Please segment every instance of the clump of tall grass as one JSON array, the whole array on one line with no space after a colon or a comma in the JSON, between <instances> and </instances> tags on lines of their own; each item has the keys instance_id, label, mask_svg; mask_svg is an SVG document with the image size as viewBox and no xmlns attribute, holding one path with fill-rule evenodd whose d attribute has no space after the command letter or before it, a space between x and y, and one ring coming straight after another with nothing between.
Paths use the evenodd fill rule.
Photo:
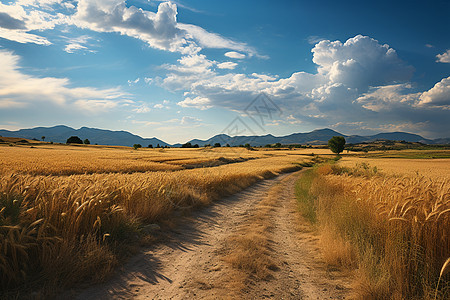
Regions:
<instances>
[{"instance_id":1,"label":"clump of tall grass","mask_svg":"<svg viewBox=\"0 0 450 300\"><path fill-rule=\"evenodd\" d=\"M342 264L358 265L358 274L355 289L360 297L374 299L432 299L436 293L436 298L447 299L450 295L450 278L440 275L443 265L450 256L450 183L448 179L436 181L430 178L381 176L367 165L357 170L343 170L336 166L324 166L316 171L317 175L309 191L317 198L317 215L322 230L333 233L339 245L346 240L351 246L342 256L347 257ZM328 250L335 248L333 239L329 240ZM351 252L354 252L353 264L348 262L348 257L353 257ZM340 262L334 255L334 261Z\"/></svg>"}]
</instances>

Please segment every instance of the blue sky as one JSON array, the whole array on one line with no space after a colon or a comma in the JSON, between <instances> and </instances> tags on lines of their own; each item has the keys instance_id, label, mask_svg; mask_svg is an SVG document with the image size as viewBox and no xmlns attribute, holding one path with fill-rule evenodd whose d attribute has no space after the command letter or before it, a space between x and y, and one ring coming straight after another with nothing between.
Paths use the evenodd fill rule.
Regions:
<instances>
[{"instance_id":1,"label":"blue sky","mask_svg":"<svg viewBox=\"0 0 450 300\"><path fill-rule=\"evenodd\" d=\"M239 118L241 126L237 132L241 134L267 134L282 135L328 127L346 134L370 134L393 131L407 131L431 138L450 137L450 1L273 1L185 1L57 0L0 1L0 129L14 129L65 124L77 128L84 126L115 130L126 130L144 137L157 137L170 143L186 141L193 138L208 138L219 133L231 134L230 123Z\"/></svg>"}]
</instances>

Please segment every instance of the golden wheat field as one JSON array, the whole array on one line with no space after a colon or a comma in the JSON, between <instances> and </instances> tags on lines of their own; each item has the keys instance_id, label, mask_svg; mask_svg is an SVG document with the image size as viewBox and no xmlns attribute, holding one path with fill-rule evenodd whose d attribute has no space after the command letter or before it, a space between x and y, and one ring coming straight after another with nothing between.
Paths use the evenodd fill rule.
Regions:
<instances>
[{"instance_id":1,"label":"golden wheat field","mask_svg":"<svg viewBox=\"0 0 450 300\"><path fill-rule=\"evenodd\" d=\"M156 149L141 148L137 151L127 147L75 146L45 144L37 146L18 146L10 147L6 145L0 145L0 173L6 173L10 172L22 174L41 175L64 175L106 173L128 173L154 171L171 171L194 168L215 166L254 159L277 156L296 155L332 154L328 149L322 149L268 150L252 151L242 148L214 148L182 149L178 148Z\"/></svg>"},{"instance_id":2,"label":"golden wheat field","mask_svg":"<svg viewBox=\"0 0 450 300\"><path fill-rule=\"evenodd\" d=\"M449 173L450 159L373 159L353 158L345 158L336 165L324 165L316 170L316 177L312 183L310 191L314 198L315 207L323 238L322 246L328 263L356 269L354 288L357 298L372 299L450 299L450 286L448 260L450 256L450 178Z\"/></svg>"},{"instance_id":3,"label":"golden wheat field","mask_svg":"<svg viewBox=\"0 0 450 300\"><path fill-rule=\"evenodd\" d=\"M289 150L283 151L251 151L239 148L195 149L145 149L133 150L123 147L81 147L54 145L33 146L0 147L0 277L2 289L11 289L29 282L39 282L39 278L45 278L45 286L67 286L86 281L99 281L109 274L121 256L122 249L142 237L148 224L170 218L173 211L186 209L207 204L219 198L236 192L262 179L272 177L279 173L297 170L302 162L309 161L312 157L303 155L302 151Z\"/></svg>"},{"instance_id":4,"label":"golden wheat field","mask_svg":"<svg viewBox=\"0 0 450 300\"><path fill-rule=\"evenodd\" d=\"M354 156L352 157L345 157L339 161L339 165L343 167L349 167L353 168L360 164L365 163L372 167L376 167L381 172L388 174L393 174L403 176L423 176L436 179L439 178L450 178L450 159L418 159L396 158L367 158Z\"/></svg>"}]
</instances>

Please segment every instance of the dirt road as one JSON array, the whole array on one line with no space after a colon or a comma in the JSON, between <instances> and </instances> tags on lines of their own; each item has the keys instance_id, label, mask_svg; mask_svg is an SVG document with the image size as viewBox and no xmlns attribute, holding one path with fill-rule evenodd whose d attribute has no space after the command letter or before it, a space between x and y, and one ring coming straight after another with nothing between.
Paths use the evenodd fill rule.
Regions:
<instances>
[{"instance_id":1,"label":"dirt road","mask_svg":"<svg viewBox=\"0 0 450 300\"><path fill-rule=\"evenodd\" d=\"M129 260L117 273L114 278L105 284L94 286L81 292L72 292L71 297L78 299L230 299L234 298L255 299L271 298L278 299L342 299L348 292L345 279L335 272L330 272L321 261L317 243L317 238L307 225L302 225L295 208L295 182L301 171L295 173L281 175L274 179L263 181L235 195L217 202L208 207L197 210L188 217L183 217L174 230L162 230L163 240ZM271 255L277 267L269 280L256 280L246 283L246 287L237 291L230 285L229 274L233 274L235 281L240 272L225 262L221 254L227 239L255 210L255 206L268 195L270 190L282 184L276 206L271 213L272 222L270 248Z\"/></svg>"}]
</instances>

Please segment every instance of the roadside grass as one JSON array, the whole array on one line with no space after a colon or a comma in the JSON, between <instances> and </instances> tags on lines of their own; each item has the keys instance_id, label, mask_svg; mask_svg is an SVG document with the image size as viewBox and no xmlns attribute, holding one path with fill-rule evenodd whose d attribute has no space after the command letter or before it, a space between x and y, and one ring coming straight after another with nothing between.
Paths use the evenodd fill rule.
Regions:
<instances>
[{"instance_id":1,"label":"roadside grass","mask_svg":"<svg viewBox=\"0 0 450 300\"><path fill-rule=\"evenodd\" d=\"M315 208L317 224L322 237L321 242L324 257L329 265L354 271L354 298L369 299L448 299L450 295L450 280L445 263L450 255L450 185L448 180L435 180L418 176L399 178L377 172L369 166L363 166L356 169L342 168L335 165L323 165L318 167L304 179L300 179L303 191L297 195L315 201L305 201L316 205L299 205L302 214L311 216L311 207ZM309 184L309 195L305 192ZM298 202L304 203L305 199Z\"/></svg>"},{"instance_id":2,"label":"roadside grass","mask_svg":"<svg viewBox=\"0 0 450 300\"><path fill-rule=\"evenodd\" d=\"M296 183L295 190L296 195L298 203L298 208L303 217L313 224L317 223L316 204L316 197L310 193L311 186L313 181L316 176L313 169L310 169L305 171Z\"/></svg>"}]
</instances>

